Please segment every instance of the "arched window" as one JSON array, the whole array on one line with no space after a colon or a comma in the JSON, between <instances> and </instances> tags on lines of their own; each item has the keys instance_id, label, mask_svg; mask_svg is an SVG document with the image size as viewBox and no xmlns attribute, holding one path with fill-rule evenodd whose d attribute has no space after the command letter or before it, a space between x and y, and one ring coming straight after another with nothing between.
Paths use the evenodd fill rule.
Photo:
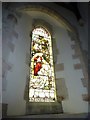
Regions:
<instances>
[{"instance_id":1,"label":"arched window","mask_svg":"<svg viewBox=\"0 0 90 120\"><path fill-rule=\"evenodd\" d=\"M32 38L31 49L31 53L32 57L31 58L30 75L29 92L29 102L55 102L56 100L56 90L55 85L54 68L53 64L52 47L51 36L49 32L46 28L39 26L41 27L36 27L32 32Z\"/></svg>"}]
</instances>

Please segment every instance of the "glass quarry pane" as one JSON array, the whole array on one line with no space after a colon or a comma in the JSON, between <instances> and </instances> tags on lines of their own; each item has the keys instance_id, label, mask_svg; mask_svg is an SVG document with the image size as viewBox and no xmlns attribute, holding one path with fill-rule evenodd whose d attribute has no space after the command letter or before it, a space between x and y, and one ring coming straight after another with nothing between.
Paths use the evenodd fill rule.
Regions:
<instances>
[{"instance_id":1,"label":"glass quarry pane","mask_svg":"<svg viewBox=\"0 0 90 120\"><path fill-rule=\"evenodd\" d=\"M35 96L37 97L38 96L38 92L35 92Z\"/></svg>"},{"instance_id":2,"label":"glass quarry pane","mask_svg":"<svg viewBox=\"0 0 90 120\"><path fill-rule=\"evenodd\" d=\"M53 98L54 98L54 92L50 92L50 97Z\"/></svg>"},{"instance_id":3,"label":"glass quarry pane","mask_svg":"<svg viewBox=\"0 0 90 120\"><path fill-rule=\"evenodd\" d=\"M32 56L31 61L30 72L30 76L29 99L30 102L55 102L56 95L55 84L54 72L53 63L52 48L51 41L51 37L49 32L43 28L41 27L37 27L39 28L35 28L32 32L32 37L31 52Z\"/></svg>"},{"instance_id":4,"label":"glass quarry pane","mask_svg":"<svg viewBox=\"0 0 90 120\"><path fill-rule=\"evenodd\" d=\"M45 95L45 97L49 98L49 92L46 92Z\"/></svg>"},{"instance_id":5,"label":"glass quarry pane","mask_svg":"<svg viewBox=\"0 0 90 120\"><path fill-rule=\"evenodd\" d=\"M29 94L32 98L34 94L34 90L32 89L31 88Z\"/></svg>"},{"instance_id":6,"label":"glass quarry pane","mask_svg":"<svg viewBox=\"0 0 90 120\"><path fill-rule=\"evenodd\" d=\"M45 98L45 102L49 102L50 100L47 98Z\"/></svg>"},{"instance_id":7,"label":"glass quarry pane","mask_svg":"<svg viewBox=\"0 0 90 120\"><path fill-rule=\"evenodd\" d=\"M39 95L39 96L44 98L45 96L44 92L40 92Z\"/></svg>"},{"instance_id":8,"label":"glass quarry pane","mask_svg":"<svg viewBox=\"0 0 90 120\"><path fill-rule=\"evenodd\" d=\"M40 102L40 98L35 98L35 102Z\"/></svg>"}]
</instances>

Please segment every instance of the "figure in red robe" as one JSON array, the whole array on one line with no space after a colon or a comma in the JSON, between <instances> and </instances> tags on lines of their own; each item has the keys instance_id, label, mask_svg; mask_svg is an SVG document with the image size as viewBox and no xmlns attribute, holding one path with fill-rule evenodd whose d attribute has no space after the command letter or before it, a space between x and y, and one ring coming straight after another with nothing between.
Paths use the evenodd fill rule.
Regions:
<instances>
[{"instance_id":1,"label":"figure in red robe","mask_svg":"<svg viewBox=\"0 0 90 120\"><path fill-rule=\"evenodd\" d=\"M42 57L38 56L34 58L34 62L36 62L36 65L34 67L34 75L37 76L38 74L38 70L39 72L42 67Z\"/></svg>"}]
</instances>

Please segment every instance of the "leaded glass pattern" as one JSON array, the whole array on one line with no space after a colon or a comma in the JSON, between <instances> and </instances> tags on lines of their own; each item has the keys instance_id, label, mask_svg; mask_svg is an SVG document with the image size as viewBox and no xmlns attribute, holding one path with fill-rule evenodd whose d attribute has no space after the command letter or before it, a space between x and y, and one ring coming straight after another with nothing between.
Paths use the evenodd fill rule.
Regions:
<instances>
[{"instance_id":1,"label":"leaded glass pattern","mask_svg":"<svg viewBox=\"0 0 90 120\"><path fill-rule=\"evenodd\" d=\"M51 36L49 32L45 29L41 27L39 27L35 28L32 32L32 38L31 49L31 53L32 57L31 58L30 75L29 93L29 101L32 102L55 102L56 100L56 91L55 86L54 69L53 62L52 49Z\"/></svg>"}]
</instances>

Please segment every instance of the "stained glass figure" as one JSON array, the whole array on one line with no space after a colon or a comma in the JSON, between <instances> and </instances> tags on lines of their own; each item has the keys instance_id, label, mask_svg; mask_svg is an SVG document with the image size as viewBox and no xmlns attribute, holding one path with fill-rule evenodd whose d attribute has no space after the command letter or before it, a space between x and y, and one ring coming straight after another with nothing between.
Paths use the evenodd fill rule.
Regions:
<instances>
[{"instance_id":1,"label":"stained glass figure","mask_svg":"<svg viewBox=\"0 0 90 120\"><path fill-rule=\"evenodd\" d=\"M29 93L29 101L32 102L55 102L56 100L56 91L55 86L54 69L53 62L52 49L51 36L49 32L44 28L40 27L35 28L32 32L32 37L31 52L32 56L31 59L30 76Z\"/></svg>"}]
</instances>

